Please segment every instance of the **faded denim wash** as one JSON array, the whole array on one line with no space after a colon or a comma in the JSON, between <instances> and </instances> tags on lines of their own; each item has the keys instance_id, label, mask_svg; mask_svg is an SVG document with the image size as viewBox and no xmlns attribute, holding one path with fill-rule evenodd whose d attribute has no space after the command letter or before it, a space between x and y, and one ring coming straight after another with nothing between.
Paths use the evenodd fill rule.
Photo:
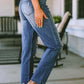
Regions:
<instances>
[{"instance_id":1,"label":"faded denim wash","mask_svg":"<svg viewBox=\"0 0 84 84\"><path fill-rule=\"evenodd\" d=\"M54 24L52 16L48 7L46 4L46 0L39 0L40 6L43 10L47 16L49 18L47 19L43 18L43 27L41 28L38 27L35 22L34 11L34 10L31 0L21 0L19 4L19 13L22 25L22 50L21 65L21 84L26 84L28 83L30 79L35 82L38 84L45 84L55 63L58 56L61 50L62 46L62 44L59 38L59 37L55 24ZM31 60L33 59L32 54L32 45L33 45L32 43L33 33L35 30L40 37L44 44L47 48L40 61L37 68L36 69L34 73L31 78L30 77L31 69L29 68L33 65L31 65Z\"/></svg>"}]
</instances>

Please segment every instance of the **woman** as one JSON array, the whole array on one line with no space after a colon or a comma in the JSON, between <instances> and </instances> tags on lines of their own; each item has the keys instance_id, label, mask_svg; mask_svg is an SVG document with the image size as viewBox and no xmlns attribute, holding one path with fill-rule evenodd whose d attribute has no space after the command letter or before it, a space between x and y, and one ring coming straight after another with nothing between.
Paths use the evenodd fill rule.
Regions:
<instances>
[{"instance_id":1,"label":"woman","mask_svg":"<svg viewBox=\"0 0 84 84\"><path fill-rule=\"evenodd\" d=\"M22 27L22 50L21 67L21 84L45 84L54 65L62 47L61 41L60 41L57 30L54 24L53 19L49 10L48 6L46 4L46 0L21 0L19 6L19 12L22 25L23 29ZM31 78L30 76L31 71L30 67L32 66L31 63L32 57L31 53L32 45L32 41L33 33L35 30L40 37L44 44L47 48L41 59L37 68L32 76Z\"/></svg>"}]
</instances>

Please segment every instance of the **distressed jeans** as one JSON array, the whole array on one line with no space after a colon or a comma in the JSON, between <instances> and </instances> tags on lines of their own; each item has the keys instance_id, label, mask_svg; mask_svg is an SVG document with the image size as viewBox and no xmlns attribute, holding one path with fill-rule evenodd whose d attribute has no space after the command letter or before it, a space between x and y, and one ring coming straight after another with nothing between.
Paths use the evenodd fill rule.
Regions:
<instances>
[{"instance_id":1,"label":"distressed jeans","mask_svg":"<svg viewBox=\"0 0 84 84\"><path fill-rule=\"evenodd\" d=\"M48 19L43 18L43 27L41 28L38 27L35 22L34 10L31 0L21 0L19 4L19 12L20 18L22 25L22 50L21 65L21 84L26 84L31 80L37 83L38 84L45 84L55 63L58 56L61 50L62 46L62 44L59 37L55 24L54 24L52 16L48 7L46 4L46 0L39 0L40 7L42 8L48 18ZM38 66L35 71L31 78L30 77L31 69L30 69L32 65L31 66L31 62L34 62L30 60L34 59L33 58L32 51L32 44L33 46L32 42L33 34L34 30L37 33L43 42L44 44L47 48L42 57L38 65Z\"/></svg>"}]
</instances>

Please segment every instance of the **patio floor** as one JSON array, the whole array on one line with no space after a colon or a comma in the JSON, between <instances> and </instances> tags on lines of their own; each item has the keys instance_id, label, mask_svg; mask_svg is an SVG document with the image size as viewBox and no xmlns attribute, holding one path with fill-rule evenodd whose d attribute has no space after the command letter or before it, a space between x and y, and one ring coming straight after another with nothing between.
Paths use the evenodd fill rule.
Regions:
<instances>
[{"instance_id":1,"label":"patio floor","mask_svg":"<svg viewBox=\"0 0 84 84\"><path fill-rule=\"evenodd\" d=\"M62 56L67 58L61 61L59 61L59 65L61 63L65 64L61 67L55 68L54 67L46 83L47 84L84 84L84 58L81 57L73 53L69 52L68 56L67 54L66 56L65 52L62 52ZM21 74L21 64L11 64L7 65L0 65L0 84L20 84L21 78L20 80ZM41 57L44 51L41 49L37 49L37 56L40 57ZM35 70L37 68L34 68L34 72Z\"/></svg>"}]
</instances>

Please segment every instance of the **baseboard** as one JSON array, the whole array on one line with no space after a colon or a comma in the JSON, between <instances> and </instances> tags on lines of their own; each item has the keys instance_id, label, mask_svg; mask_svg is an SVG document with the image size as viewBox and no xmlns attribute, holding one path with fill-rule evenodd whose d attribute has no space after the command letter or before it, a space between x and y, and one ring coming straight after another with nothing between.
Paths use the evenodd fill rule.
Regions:
<instances>
[{"instance_id":1,"label":"baseboard","mask_svg":"<svg viewBox=\"0 0 84 84\"><path fill-rule=\"evenodd\" d=\"M82 52L77 51L74 49L70 47L68 48L69 50L70 51L84 58L84 53L80 53Z\"/></svg>"}]
</instances>

